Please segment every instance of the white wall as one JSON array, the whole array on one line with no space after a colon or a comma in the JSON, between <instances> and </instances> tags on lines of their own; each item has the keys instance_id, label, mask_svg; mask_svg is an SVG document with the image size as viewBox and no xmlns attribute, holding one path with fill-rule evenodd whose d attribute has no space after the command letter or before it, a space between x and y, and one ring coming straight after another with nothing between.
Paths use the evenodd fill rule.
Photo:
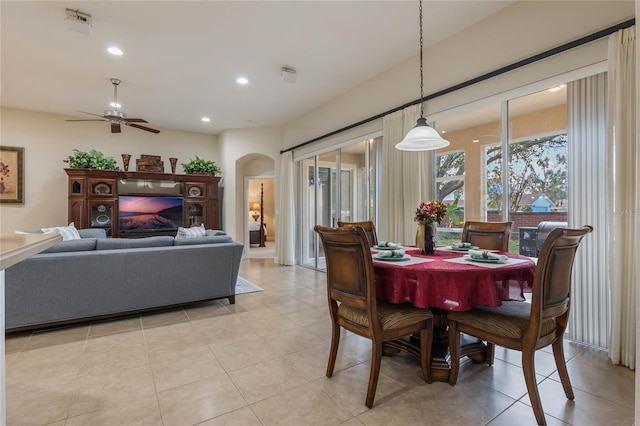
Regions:
<instances>
[{"instance_id":1,"label":"white wall","mask_svg":"<svg viewBox=\"0 0 640 426\"><path fill-rule=\"evenodd\" d=\"M519 1L460 33L424 51L424 90L427 95L590 34L634 17L634 3L630 1ZM283 150L418 99L420 94L417 51L416 57L399 65L285 126ZM519 84L529 83L544 76L560 74L584 64L606 59L606 40L595 46L586 46L579 51L542 61L533 68L511 72L482 84L483 90L472 88L462 97L458 92L426 105L425 114L429 115L454 106L515 87ZM424 9L428 18L428 1Z\"/></svg>"},{"instance_id":2,"label":"white wall","mask_svg":"<svg viewBox=\"0 0 640 426\"><path fill-rule=\"evenodd\" d=\"M248 215L244 203L244 176L257 176L254 172L243 169L245 162L250 161L258 154L271 158L275 164L274 171L278 169L280 155L279 151L282 144L282 128L258 128L256 129L228 130L223 132L219 138L224 167L223 171L224 183L224 228L228 234L238 241L243 241ZM260 170L260 175L274 175L264 170Z\"/></svg>"},{"instance_id":3,"label":"white wall","mask_svg":"<svg viewBox=\"0 0 640 426\"><path fill-rule=\"evenodd\" d=\"M8 108L1 108L1 145L25 147L25 205L0 204L0 232L5 235L16 230L31 230L67 224L67 175L63 169L69 166L63 162L75 149L86 151L95 149L115 158L122 169L122 153L132 154L129 171L135 170L135 161L141 154L160 155L164 162L165 172L170 173L169 157L178 157L177 173L184 173L180 164L197 155L221 163L217 136L161 129L159 135L123 126L121 134L111 134L108 123L94 122L65 122L66 116Z\"/></svg>"}]
</instances>

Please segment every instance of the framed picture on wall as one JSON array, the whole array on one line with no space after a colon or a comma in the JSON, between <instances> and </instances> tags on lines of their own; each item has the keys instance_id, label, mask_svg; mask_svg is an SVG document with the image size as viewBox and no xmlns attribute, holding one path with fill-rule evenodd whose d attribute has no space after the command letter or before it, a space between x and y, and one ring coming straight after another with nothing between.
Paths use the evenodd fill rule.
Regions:
<instances>
[{"instance_id":1,"label":"framed picture on wall","mask_svg":"<svg viewBox=\"0 0 640 426\"><path fill-rule=\"evenodd\" d=\"M0 203L11 204L24 204L24 148L4 146L0 146Z\"/></svg>"}]
</instances>

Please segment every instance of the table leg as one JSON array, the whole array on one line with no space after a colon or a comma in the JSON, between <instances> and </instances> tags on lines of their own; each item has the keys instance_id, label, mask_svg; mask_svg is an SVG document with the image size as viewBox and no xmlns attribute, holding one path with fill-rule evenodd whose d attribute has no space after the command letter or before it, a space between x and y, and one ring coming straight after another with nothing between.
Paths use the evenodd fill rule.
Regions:
<instances>
[{"instance_id":1,"label":"table leg","mask_svg":"<svg viewBox=\"0 0 640 426\"><path fill-rule=\"evenodd\" d=\"M446 323L446 311L432 309L434 316L434 335L432 348L431 371L433 381L440 382L448 382L450 367L450 356L448 342L448 331ZM467 356L475 363L485 363L487 360L487 346L483 341L467 335L461 334L461 358ZM419 358L420 350L419 335L412 335L409 342L415 349L409 353ZM383 347L383 355L390 356L400 351L397 345L385 344Z\"/></svg>"}]
</instances>

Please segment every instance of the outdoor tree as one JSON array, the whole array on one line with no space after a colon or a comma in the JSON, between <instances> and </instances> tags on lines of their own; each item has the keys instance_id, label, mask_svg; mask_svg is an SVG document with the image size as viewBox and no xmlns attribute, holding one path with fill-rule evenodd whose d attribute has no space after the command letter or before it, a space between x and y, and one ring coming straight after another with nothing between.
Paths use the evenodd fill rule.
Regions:
<instances>
[{"instance_id":1,"label":"outdoor tree","mask_svg":"<svg viewBox=\"0 0 640 426\"><path fill-rule=\"evenodd\" d=\"M509 144L508 160L509 190L508 204L510 211L525 211L530 210L530 206L522 204L523 195L529 193L544 193L557 205L566 199L567 193L566 156L567 138L566 134L543 137ZM449 205L455 203L457 209L457 203L462 195L464 180L454 177L465 175L464 152L455 152L438 156L437 173L438 178L453 177L438 182L437 199ZM502 171L501 167L502 151L500 146L488 148L486 158L487 180L487 209L500 209L502 194ZM445 202L445 198L451 199L452 194L455 202Z\"/></svg>"},{"instance_id":2,"label":"outdoor tree","mask_svg":"<svg viewBox=\"0 0 640 426\"><path fill-rule=\"evenodd\" d=\"M566 167L566 156L567 138L566 134L562 134L509 144L508 157L508 165L509 187L508 202L509 212L526 211L528 206L521 203L524 194L545 193L555 205L566 199L567 184ZM487 168L488 172L487 185L488 209L499 209L502 196L502 169L501 165L502 151L501 147L493 147L487 151Z\"/></svg>"}]
</instances>

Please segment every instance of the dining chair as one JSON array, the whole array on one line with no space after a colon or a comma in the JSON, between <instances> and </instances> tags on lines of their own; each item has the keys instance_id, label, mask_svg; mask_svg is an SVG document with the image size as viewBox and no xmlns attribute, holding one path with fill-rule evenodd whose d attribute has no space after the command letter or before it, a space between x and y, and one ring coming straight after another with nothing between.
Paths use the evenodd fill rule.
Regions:
<instances>
[{"instance_id":1,"label":"dining chair","mask_svg":"<svg viewBox=\"0 0 640 426\"><path fill-rule=\"evenodd\" d=\"M579 229L558 228L553 230L544 242L535 271L531 303L523 302L504 302L498 307L477 307L469 311L457 312L449 312L447 318L451 365L449 376L449 385L455 385L458 376L460 360L460 333L464 333L506 348L522 352L522 366L527 389L535 417L539 425L547 425L537 386L535 371L535 351L551 344L560 380L566 396L569 400L573 400L574 396L567 370L563 350L563 336L567 325L570 307L571 274L576 252L583 237L594 229L590 226L584 226ZM487 364L491 365L493 361L493 352L486 359Z\"/></svg>"},{"instance_id":2,"label":"dining chair","mask_svg":"<svg viewBox=\"0 0 640 426\"><path fill-rule=\"evenodd\" d=\"M326 263L326 270L329 311L332 322L331 348L326 373L326 377L332 377L337 356L340 336L340 327L372 341L372 355L368 386L365 404L369 409L373 406L381 364L383 344L392 348L402 350L420 358L423 379L428 383L432 382L430 366L433 335L433 314L427 309L416 308L409 304L391 304L382 300L377 300L372 257L365 231L359 226L339 228L329 228L316 225L314 229L319 235L322 241ZM400 339L419 332L420 350L407 341Z\"/></svg>"},{"instance_id":3,"label":"dining chair","mask_svg":"<svg viewBox=\"0 0 640 426\"><path fill-rule=\"evenodd\" d=\"M495 250L499 250L505 252L509 252L509 242L511 229L513 222L490 222L466 221L463 226L461 241L470 243L482 249Z\"/></svg>"},{"instance_id":4,"label":"dining chair","mask_svg":"<svg viewBox=\"0 0 640 426\"><path fill-rule=\"evenodd\" d=\"M362 227L365 232L370 248L378 244L378 240L376 231L374 223L371 221L349 222L338 221L338 227L347 227L345 228L351 227L358 226Z\"/></svg>"}]
</instances>

